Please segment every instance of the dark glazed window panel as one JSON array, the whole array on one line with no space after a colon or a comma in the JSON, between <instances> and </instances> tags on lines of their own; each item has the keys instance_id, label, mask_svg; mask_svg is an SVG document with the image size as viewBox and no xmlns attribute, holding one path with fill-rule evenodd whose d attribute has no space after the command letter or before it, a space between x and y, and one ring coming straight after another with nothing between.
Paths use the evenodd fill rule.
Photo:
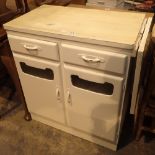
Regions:
<instances>
[{"instance_id":1,"label":"dark glazed window panel","mask_svg":"<svg viewBox=\"0 0 155 155\"><path fill-rule=\"evenodd\" d=\"M113 94L113 90L114 88L113 84L107 82L103 83L98 83L91 81L85 80L81 78L78 77L80 76L75 75L71 75L71 79L73 86L87 90L92 91L94 92L103 94L107 95L111 95Z\"/></svg>"},{"instance_id":2,"label":"dark glazed window panel","mask_svg":"<svg viewBox=\"0 0 155 155\"><path fill-rule=\"evenodd\" d=\"M41 78L50 80L54 80L54 74L52 70L48 68L44 69L36 68L28 65L23 62L20 62L20 65L23 72L27 74L35 76Z\"/></svg>"}]
</instances>

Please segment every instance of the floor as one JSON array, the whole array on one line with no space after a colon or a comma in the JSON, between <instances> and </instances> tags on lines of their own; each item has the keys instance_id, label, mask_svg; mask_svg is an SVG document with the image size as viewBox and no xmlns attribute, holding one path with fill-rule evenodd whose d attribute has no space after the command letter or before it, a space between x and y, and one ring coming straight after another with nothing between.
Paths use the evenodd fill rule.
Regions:
<instances>
[{"instance_id":1,"label":"floor","mask_svg":"<svg viewBox=\"0 0 155 155\"><path fill-rule=\"evenodd\" d=\"M22 105L20 105L10 113L4 117L0 121L0 155L154 155L155 149L155 139L153 139L149 142L145 143L144 144L143 139L138 142L132 140L131 136L131 132L127 126L124 126L124 131L128 131L122 134L120 142L119 150L116 152L110 150L82 139L71 135L56 129L35 121L26 122L23 118L24 112ZM10 104L15 101L9 101ZM130 124L129 120L127 121L129 125Z\"/></svg>"}]
</instances>

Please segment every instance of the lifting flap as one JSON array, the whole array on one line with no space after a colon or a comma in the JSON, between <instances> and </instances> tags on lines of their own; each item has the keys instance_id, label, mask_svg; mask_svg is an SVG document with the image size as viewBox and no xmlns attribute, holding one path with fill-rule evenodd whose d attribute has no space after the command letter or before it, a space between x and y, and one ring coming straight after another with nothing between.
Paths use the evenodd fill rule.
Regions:
<instances>
[{"instance_id":1,"label":"lifting flap","mask_svg":"<svg viewBox=\"0 0 155 155\"><path fill-rule=\"evenodd\" d=\"M137 105L138 101L138 95L139 91L140 83L142 68L141 69L144 57L145 51L147 52L147 48L146 48L148 44L147 41L148 41L149 33L152 22L152 17L149 17L147 21L143 35L141 40L139 46L137 53L136 67L135 70L134 81L132 95L131 105L130 109L130 113L133 114L135 113L135 109Z\"/></svg>"}]
</instances>

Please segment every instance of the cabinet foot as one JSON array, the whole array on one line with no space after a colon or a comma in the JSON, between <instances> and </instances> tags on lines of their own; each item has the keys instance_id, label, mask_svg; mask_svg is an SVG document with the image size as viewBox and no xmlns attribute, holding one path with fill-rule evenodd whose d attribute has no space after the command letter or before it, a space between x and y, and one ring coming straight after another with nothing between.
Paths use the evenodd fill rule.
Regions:
<instances>
[{"instance_id":1,"label":"cabinet foot","mask_svg":"<svg viewBox=\"0 0 155 155\"><path fill-rule=\"evenodd\" d=\"M27 121L31 121L32 120L31 115L29 112L27 113L25 113L24 119Z\"/></svg>"}]
</instances>

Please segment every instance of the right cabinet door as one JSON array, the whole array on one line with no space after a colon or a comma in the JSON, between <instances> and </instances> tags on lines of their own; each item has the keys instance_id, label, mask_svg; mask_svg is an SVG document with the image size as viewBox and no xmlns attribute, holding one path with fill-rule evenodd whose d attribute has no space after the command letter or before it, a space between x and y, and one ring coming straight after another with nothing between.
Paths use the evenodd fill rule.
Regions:
<instances>
[{"instance_id":1,"label":"right cabinet door","mask_svg":"<svg viewBox=\"0 0 155 155\"><path fill-rule=\"evenodd\" d=\"M116 140L116 134L118 129L119 121L120 121L119 114L124 93L123 92L123 85L124 81L122 77L112 76L114 75L108 75L96 70L91 70L80 67L76 67L64 64L64 68L65 78L66 79L65 92L66 105L67 109L68 121L69 126L85 132L90 134L96 136L115 142Z\"/></svg>"}]
</instances>

